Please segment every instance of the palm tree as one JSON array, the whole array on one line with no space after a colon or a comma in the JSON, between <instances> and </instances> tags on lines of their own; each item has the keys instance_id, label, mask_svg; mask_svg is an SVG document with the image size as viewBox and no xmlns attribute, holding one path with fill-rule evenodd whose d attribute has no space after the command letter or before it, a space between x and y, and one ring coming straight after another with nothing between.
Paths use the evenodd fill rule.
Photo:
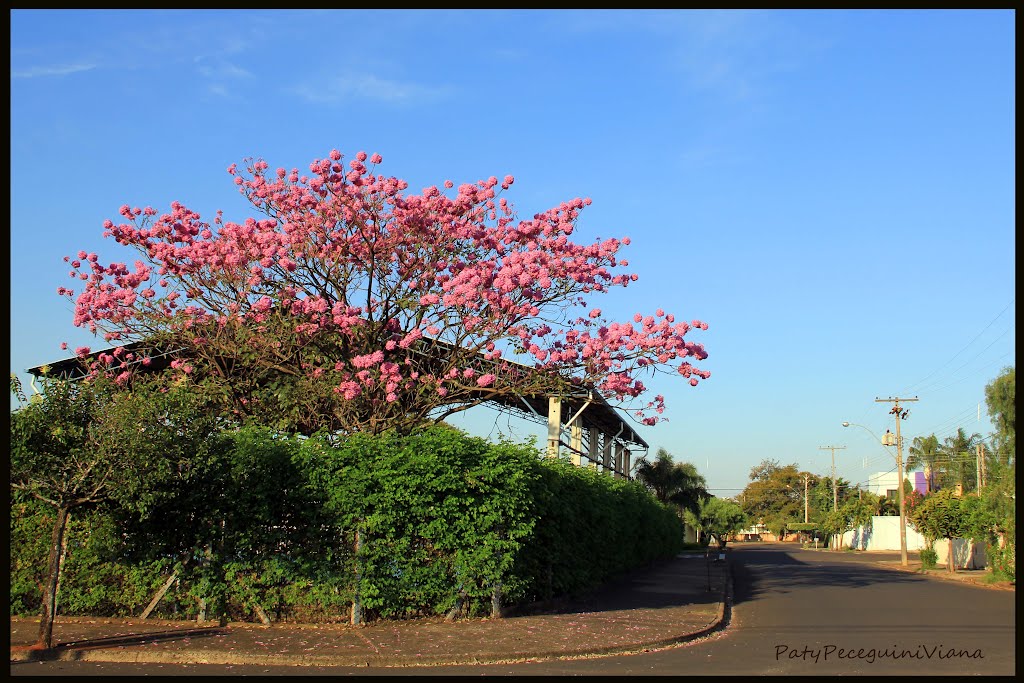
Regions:
<instances>
[{"instance_id":1,"label":"palm tree","mask_svg":"<svg viewBox=\"0 0 1024 683\"><path fill-rule=\"evenodd\" d=\"M911 471L919 467L923 468L926 481L926 494L935 489L936 469L942 458L941 446L936 436L933 434L926 437L915 437L909 449L909 454L906 464L906 470Z\"/></svg>"},{"instance_id":2,"label":"palm tree","mask_svg":"<svg viewBox=\"0 0 1024 683\"><path fill-rule=\"evenodd\" d=\"M676 480L676 491L670 495L669 500L684 509L694 510L701 500L708 498L710 494L706 487L706 479L698 473L696 466L688 462L675 464Z\"/></svg>"},{"instance_id":3,"label":"palm tree","mask_svg":"<svg viewBox=\"0 0 1024 683\"><path fill-rule=\"evenodd\" d=\"M945 439L940 449L944 462L946 484L950 486L960 485L964 491L973 488L976 483L976 447L982 440L980 433L974 433L968 436L963 428L958 428L955 434Z\"/></svg>"},{"instance_id":4,"label":"palm tree","mask_svg":"<svg viewBox=\"0 0 1024 683\"><path fill-rule=\"evenodd\" d=\"M663 448L659 448L656 454L656 459L653 463L643 457L637 464L636 476L653 494L662 503L675 505L682 509L696 510L699 500L708 497L705 478L700 474L692 463L674 463L672 455Z\"/></svg>"}]
</instances>

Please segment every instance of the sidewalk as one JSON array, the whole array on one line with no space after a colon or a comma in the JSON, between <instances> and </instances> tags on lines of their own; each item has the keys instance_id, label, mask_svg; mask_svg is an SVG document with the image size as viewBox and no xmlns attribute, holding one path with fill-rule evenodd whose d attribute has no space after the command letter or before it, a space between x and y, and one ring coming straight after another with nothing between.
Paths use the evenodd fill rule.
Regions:
<instances>
[{"instance_id":1,"label":"sidewalk","mask_svg":"<svg viewBox=\"0 0 1024 683\"><path fill-rule=\"evenodd\" d=\"M585 598L546 609L535 608L529 614L499 619L476 619L447 623L440 619L351 626L346 624L303 625L231 623L224 627L211 623L122 619L57 618L54 629L55 648L43 651L30 648L38 633L38 618L11 618L11 663L43 660L78 660L116 662L244 664L324 666L410 666L505 662L605 655L656 649L706 636L726 624L731 583L728 561L706 562L704 554L684 554L651 568L636 571Z\"/></svg>"}]
</instances>

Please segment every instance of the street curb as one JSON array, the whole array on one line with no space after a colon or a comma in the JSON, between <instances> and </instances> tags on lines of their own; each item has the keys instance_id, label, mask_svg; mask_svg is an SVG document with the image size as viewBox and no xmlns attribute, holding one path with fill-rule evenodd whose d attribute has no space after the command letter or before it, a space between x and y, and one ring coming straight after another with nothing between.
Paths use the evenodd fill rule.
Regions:
<instances>
[{"instance_id":1,"label":"street curb","mask_svg":"<svg viewBox=\"0 0 1024 683\"><path fill-rule=\"evenodd\" d=\"M922 572L919 568L884 565L879 565L885 569L913 574L929 579L990 590L1015 591L1015 584L1008 585L994 584L987 584L976 580L972 577L968 578L956 578L945 575L945 569L941 572Z\"/></svg>"},{"instance_id":2,"label":"street curb","mask_svg":"<svg viewBox=\"0 0 1024 683\"><path fill-rule=\"evenodd\" d=\"M727 627L731 617L731 606L733 598L733 576L731 562L726 560L724 585L714 620L706 627L698 631L653 641L622 646L597 647L581 651L545 650L502 654L454 656L450 655L402 655L392 656L340 655L324 656L312 655L248 654L186 650L171 652L120 651L101 648L82 649L58 646L49 649L21 646L11 648L11 663L51 661L74 661L136 663L291 666L386 667L402 667L516 663L528 661L544 661L591 658L640 653L664 649L707 637Z\"/></svg>"}]
</instances>

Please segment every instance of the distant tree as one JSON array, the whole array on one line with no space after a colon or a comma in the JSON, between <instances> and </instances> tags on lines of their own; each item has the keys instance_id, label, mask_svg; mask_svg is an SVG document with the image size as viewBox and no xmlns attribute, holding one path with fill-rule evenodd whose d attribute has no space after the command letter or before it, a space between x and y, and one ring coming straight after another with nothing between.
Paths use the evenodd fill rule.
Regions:
<instances>
[{"instance_id":1,"label":"distant tree","mask_svg":"<svg viewBox=\"0 0 1024 683\"><path fill-rule=\"evenodd\" d=\"M764 481L769 479L783 468L776 459L764 459L757 465L751 468L749 475L749 481Z\"/></svg>"},{"instance_id":2,"label":"distant tree","mask_svg":"<svg viewBox=\"0 0 1024 683\"><path fill-rule=\"evenodd\" d=\"M848 531L869 525L874 512L875 500L853 497L844 501L841 506L825 514L820 524L822 531L832 536L834 540L833 545L833 550L841 550L841 536Z\"/></svg>"},{"instance_id":3,"label":"distant tree","mask_svg":"<svg viewBox=\"0 0 1024 683\"><path fill-rule=\"evenodd\" d=\"M852 496L857 497L857 489L852 487L849 481L841 477L836 478L835 489L830 476L812 476L811 487L809 492L811 516L814 520L841 505Z\"/></svg>"},{"instance_id":4,"label":"distant tree","mask_svg":"<svg viewBox=\"0 0 1024 683\"><path fill-rule=\"evenodd\" d=\"M742 510L753 521L765 524L774 535L781 536L789 522L803 522L804 504L803 499L804 491L802 474L795 463L781 467L776 460L764 460L761 464L751 469L751 480L739 497Z\"/></svg>"},{"instance_id":5,"label":"distant tree","mask_svg":"<svg viewBox=\"0 0 1024 683\"><path fill-rule=\"evenodd\" d=\"M924 501L926 497L917 490L910 490L905 493L904 499L905 515L907 520L912 519L912 516ZM898 501L888 498L882 498L886 503L892 502L892 512L890 516L899 516L899 508Z\"/></svg>"},{"instance_id":6,"label":"distant tree","mask_svg":"<svg viewBox=\"0 0 1024 683\"><path fill-rule=\"evenodd\" d=\"M984 485L982 489L982 505L989 514L992 525L987 553L993 570L1006 578L1015 581L1015 367L1006 368L985 389L986 403L991 420L996 428L991 448L986 449Z\"/></svg>"},{"instance_id":7,"label":"distant tree","mask_svg":"<svg viewBox=\"0 0 1024 683\"><path fill-rule=\"evenodd\" d=\"M986 405L991 419L996 429L994 441L994 452L1004 461L1012 460L1015 453L1015 367L1011 366L1006 368L991 382L985 388Z\"/></svg>"},{"instance_id":8,"label":"distant tree","mask_svg":"<svg viewBox=\"0 0 1024 683\"><path fill-rule=\"evenodd\" d=\"M686 522L700 531L714 538L720 547L724 548L729 537L744 528L749 522L738 503L730 500L714 497L700 499L695 510L686 510L685 515Z\"/></svg>"},{"instance_id":9,"label":"distant tree","mask_svg":"<svg viewBox=\"0 0 1024 683\"><path fill-rule=\"evenodd\" d=\"M212 419L194 404L193 395L174 386L164 391L138 388L130 392L100 378L93 382L76 383L43 379L43 393L27 401L17 377L11 374L11 389L21 405L10 414L10 489L33 497L55 509L55 519L50 542L37 647L52 648L57 589L61 568L61 550L69 516L73 510L112 501L143 516L162 496L160 485L188 471L189 460L202 450L202 441L216 428Z\"/></svg>"},{"instance_id":10,"label":"distant tree","mask_svg":"<svg viewBox=\"0 0 1024 683\"><path fill-rule=\"evenodd\" d=\"M652 463L645 458L639 460L636 471L636 477L663 503L676 505L682 510L693 510L700 499L708 496L705 479L691 462L675 463L671 454L663 448L659 448L656 453L656 458Z\"/></svg>"},{"instance_id":11,"label":"distant tree","mask_svg":"<svg viewBox=\"0 0 1024 683\"><path fill-rule=\"evenodd\" d=\"M942 477L944 487L961 486L964 492L976 490L977 480L977 458L976 447L981 441L981 435L977 433L967 434L963 428L958 428L956 433L944 439L939 451L944 462Z\"/></svg>"},{"instance_id":12,"label":"distant tree","mask_svg":"<svg viewBox=\"0 0 1024 683\"><path fill-rule=\"evenodd\" d=\"M798 519L797 515L791 514L777 513L761 518L761 522L773 536L780 540L784 538L789 525Z\"/></svg>"},{"instance_id":13,"label":"distant tree","mask_svg":"<svg viewBox=\"0 0 1024 683\"><path fill-rule=\"evenodd\" d=\"M892 498L885 496L879 496L879 500L876 509L878 516L899 516L898 502Z\"/></svg>"},{"instance_id":14,"label":"distant tree","mask_svg":"<svg viewBox=\"0 0 1024 683\"><path fill-rule=\"evenodd\" d=\"M883 501L884 501L884 496L877 495L865 490L858 490L858 497L869 505L869 509L871 510L872 516L881 515L880 509Z\"/></svg>"},{"instance_id":15,"label":"distant tree","mask_svg":"<svg viewBox=\"0 0 1024 683\"><path fill-rule=\"evenodd\" d=\"M905 466L907 472L912 471L920 467L924 470L926 485L926 494L935 490L936 470L941 467L942 453L942 447L934 433L926 437L918 436L914 438L912 444L909 448L909 454Z\"/></svg>"}]
</instances>

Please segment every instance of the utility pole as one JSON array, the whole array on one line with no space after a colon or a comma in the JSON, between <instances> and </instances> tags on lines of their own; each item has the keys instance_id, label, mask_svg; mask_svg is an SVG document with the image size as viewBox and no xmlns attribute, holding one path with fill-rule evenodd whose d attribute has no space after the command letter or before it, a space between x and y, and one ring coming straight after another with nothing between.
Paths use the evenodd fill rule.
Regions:
<instances>
[{"instance_id":1,"label":"utility pole","mask_svg":"<svg viewBox=\"0 0 1024 683\"><path fill-rule=\"evenodd\" d=\"M807 524L809 519L808 496L808 485L810 474L805 472L804 477L804 496L805 518L804 523Z\"/></svg>"},{"instance_id":2,"label":"utility pole","mask_svg":"<svg viewBox=\"0 0 1024 683\"><path fill-rule=\"evenodd\" d=\"M981 489L984 485L985 474L984 448L982 444L976 444L977 456L977 490L980 494Z\"/></svg>"},{"instance_id":3,"label":"utility pole","mask_svg":"<svg viewBox=\"0 0 1024 683\"><path fill-rule=\"evenodd\" d=\"M901 566L908 566L906 532L906 516L902 451L902 438L900 434L900 421L906 418L910 411L900 411L899 401L917 401L918 397L908 398L893 398L881 399L876 397L875 402L891 402L895 405L889 413L895 415L896 430L898 488L898 494L900 517L900 534Z\"/></svg>"},{"instance_id":4,"label":"utility pole","mask_svg":"<svg viewBox=\"0 0 1024 683\"><path fill-rule=\"evenodd\" d=\"M833 494L834 510L836 510L838 506L837 501L837 487L835 465L835 450L840 449L845 449L845 446L822 446L818 449L823 450L827 449L832 451L832 478Z\"/></svg>"}]
</instances>

